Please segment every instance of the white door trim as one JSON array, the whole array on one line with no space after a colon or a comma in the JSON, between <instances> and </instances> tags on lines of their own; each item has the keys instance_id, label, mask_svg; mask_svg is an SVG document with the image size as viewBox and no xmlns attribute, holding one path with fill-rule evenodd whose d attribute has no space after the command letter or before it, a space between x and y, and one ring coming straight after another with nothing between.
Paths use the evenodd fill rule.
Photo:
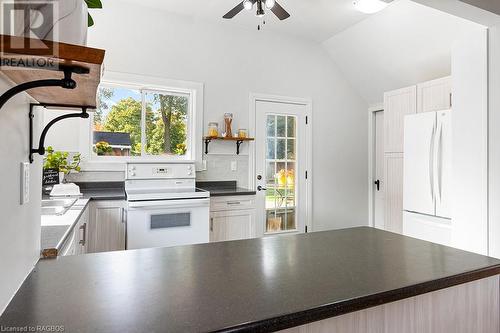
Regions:
<instances>
[{"instance_id":1,"label":"white door trim","mask_svg":"<svg viewBox=\"0 0 500 333\"><path fill-rule=\"evenodd\" d=\"M374 163L375 155L375 134L376 136L375 127L375 114L378 112L384 111L384 106L382 104L369 107L368 112L368 173L368 207L369 217L368 226L375 227L374 192L374 186L373 182L375 171L375 161Z\"/></svg>"},{"instance_id":2,"label":"white door trim","mask_svg":"<svg viewBox=\"0 0 500 333\"><path fill-rule=\"evenodd\" d=\"M272 102L303 105L306 107L306 115L308 120L308 124L305 129L306 135L306 169L308 173L308 177L306 181L306 202L307 204L305 225L309 233L310 232L314 231L313 220L312 194L313 168L313 156L312 152L313 148L312 141L312 134L313 120L312 118L313 104L311 99L273 95L257 93L250 93L249 100L249 135L254 137L256 132L256 107L257 101ZM255 172L256 168L256 150L255 143L252 143L249 152L249 187L256 190Z\"/></svg>"}]
</instances>

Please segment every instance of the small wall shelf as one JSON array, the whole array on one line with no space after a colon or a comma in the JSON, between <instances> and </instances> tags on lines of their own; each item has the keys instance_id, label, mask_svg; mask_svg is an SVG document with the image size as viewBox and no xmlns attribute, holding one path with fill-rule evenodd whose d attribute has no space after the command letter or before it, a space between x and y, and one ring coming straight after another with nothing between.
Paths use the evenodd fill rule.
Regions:
<instances>
[{"instance_id":1,"label":"small wall shelf","mask_svg":"<svg viewBox=\"0 0 500 333\"><path fill-rule=\"evenodd\" d=\"M209 145L212 140L229 141L236 142L236 154L239 155L240 153L240 147L243 142L248 142L256 140L253 138L248 138L228 137L213 137L207 136L202 139L204 139L205 147L205 154L208 154L209 150L208 149Z\"/></svg>"},{"instance_id":2,"label":"small wall shelf","mask_svg":"<svg viewBox=\"0 0 500 333\"><path fill-rule=\"evenodd\" d=\"M0 35L0 43L2 47L0 54L2 61L1 72L18 86L11 89L1 96L3 104L17 93L25 91L40 104L77 105L91 109L96 107L96 101L97 89L100 82L102 65L104 60L105 51L76 45L19 37ZM20 44L25 47L17 48ZM60 89L64 87L64 93Z\"/></svg>"}]
</instances>

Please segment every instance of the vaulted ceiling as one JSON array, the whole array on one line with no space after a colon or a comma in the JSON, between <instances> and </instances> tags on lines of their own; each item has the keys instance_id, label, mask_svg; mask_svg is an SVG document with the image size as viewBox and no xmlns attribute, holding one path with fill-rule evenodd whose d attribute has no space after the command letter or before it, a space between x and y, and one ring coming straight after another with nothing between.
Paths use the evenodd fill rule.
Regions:
<instances>
[{"instance_id":1,"label":"vaulted ceiling","mask_svg":"<svg viewBox=\"0 0 500 333\"><path fill-rule=\"evenodd\" d=\"M292 16L285 21L280 22L272 15L266 15L267 22L265 28L267 30L292 34L316 41L321 42L370 16L359 12L353 7L353 0L277 0ZM255 16L255 12L244 11L231 20L223 20L222 16L242 0L120 0L169 11L196 19L225 24L229 28L234 24L256 29L259 19Z\"/></svg>"},{"instance_id":2,"label":"vaulted ceiling","mask_svg":"<svg viewBox=\"0 0 500 333\"><path fill-rule=\"evenodd\" d=\"M451 52L456 39L474 29L478 29L478 25L465 20L414 2L409 0L398 0L386 9L347 29L337 34L323 44L337 65L361 96L370 104L377 104L382 102L384 92L451 74Z\"/></svg>"}]
</instances>

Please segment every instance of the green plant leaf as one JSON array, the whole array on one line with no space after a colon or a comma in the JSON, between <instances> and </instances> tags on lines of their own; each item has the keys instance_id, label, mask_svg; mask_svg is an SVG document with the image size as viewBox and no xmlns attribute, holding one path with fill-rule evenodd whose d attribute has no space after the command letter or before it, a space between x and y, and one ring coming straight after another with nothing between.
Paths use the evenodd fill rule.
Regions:
<instances>
[{"instance_id":1,"label":"green plant leaf","mask_svg":"<svg viewBox=\"0 0 500 333\"><path fill-rule=\"evenodd\" d=\"M99 0L85 0L86 4L87 4L88 8L97 9L101 9L103 7L101 1Z\"/></svg>"},{"instance_id":2,"label":"green plant leaf","mask_svg":"<svg viewBox=\"0 0 500 333\"><path fill-rule=\"evenodd\" d=\"M88 16L88 27L90 27L94 25L94 23L93 19L89 13Z\"/></svg>"}]
</instances>

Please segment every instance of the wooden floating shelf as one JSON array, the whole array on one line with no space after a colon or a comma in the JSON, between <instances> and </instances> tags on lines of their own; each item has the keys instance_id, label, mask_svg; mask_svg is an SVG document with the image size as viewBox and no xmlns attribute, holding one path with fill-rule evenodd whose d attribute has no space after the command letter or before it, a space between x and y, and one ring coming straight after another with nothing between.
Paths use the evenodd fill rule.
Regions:
<instances>
[{"instance_id":1,"label":"wooden floating shelf","mask_svg":"<svg viewBox=\"0 0 500 333\"><path fill-rule=\"evenodd\" d=\"M96 98L98 86L100 82L105 52L104 50L69 44L19 37L0 35L0 43L1 47L0 58L2 62L0 70L3 74L17 85L32 81L51 79L64 79L64 73L52 68L71 67L83 68L88 70L89 74L73 74L72 78L77 84L76 89L63 89L59 87L46 87L27 90L29 95L41 104L55 104L79 106L85 106L93 109L97 106ZM45 64L50 63L50 68L45 66L41 68L33 67L33 64ZM31 47L14 48L13 46L27 46ZM6 66L7 62L12 65Z\"/></svg>"},{"instance_id":2,"label":"wooden floating shelf","mask_svg":"<svg viewBox=\"0 0 500 333\"><path fill-rule=\"evenodd\" d=\"M239 155L240 153L240 147L243 142L248 142L256 140L253 138L249 138L229 137L218 137L206 136L202 139L204 139L205 145L205 154L208 154L208 150L209 144L212 140L229 141L236 142L237 149L235 154Z\"/></svg>"}]
</instances>

